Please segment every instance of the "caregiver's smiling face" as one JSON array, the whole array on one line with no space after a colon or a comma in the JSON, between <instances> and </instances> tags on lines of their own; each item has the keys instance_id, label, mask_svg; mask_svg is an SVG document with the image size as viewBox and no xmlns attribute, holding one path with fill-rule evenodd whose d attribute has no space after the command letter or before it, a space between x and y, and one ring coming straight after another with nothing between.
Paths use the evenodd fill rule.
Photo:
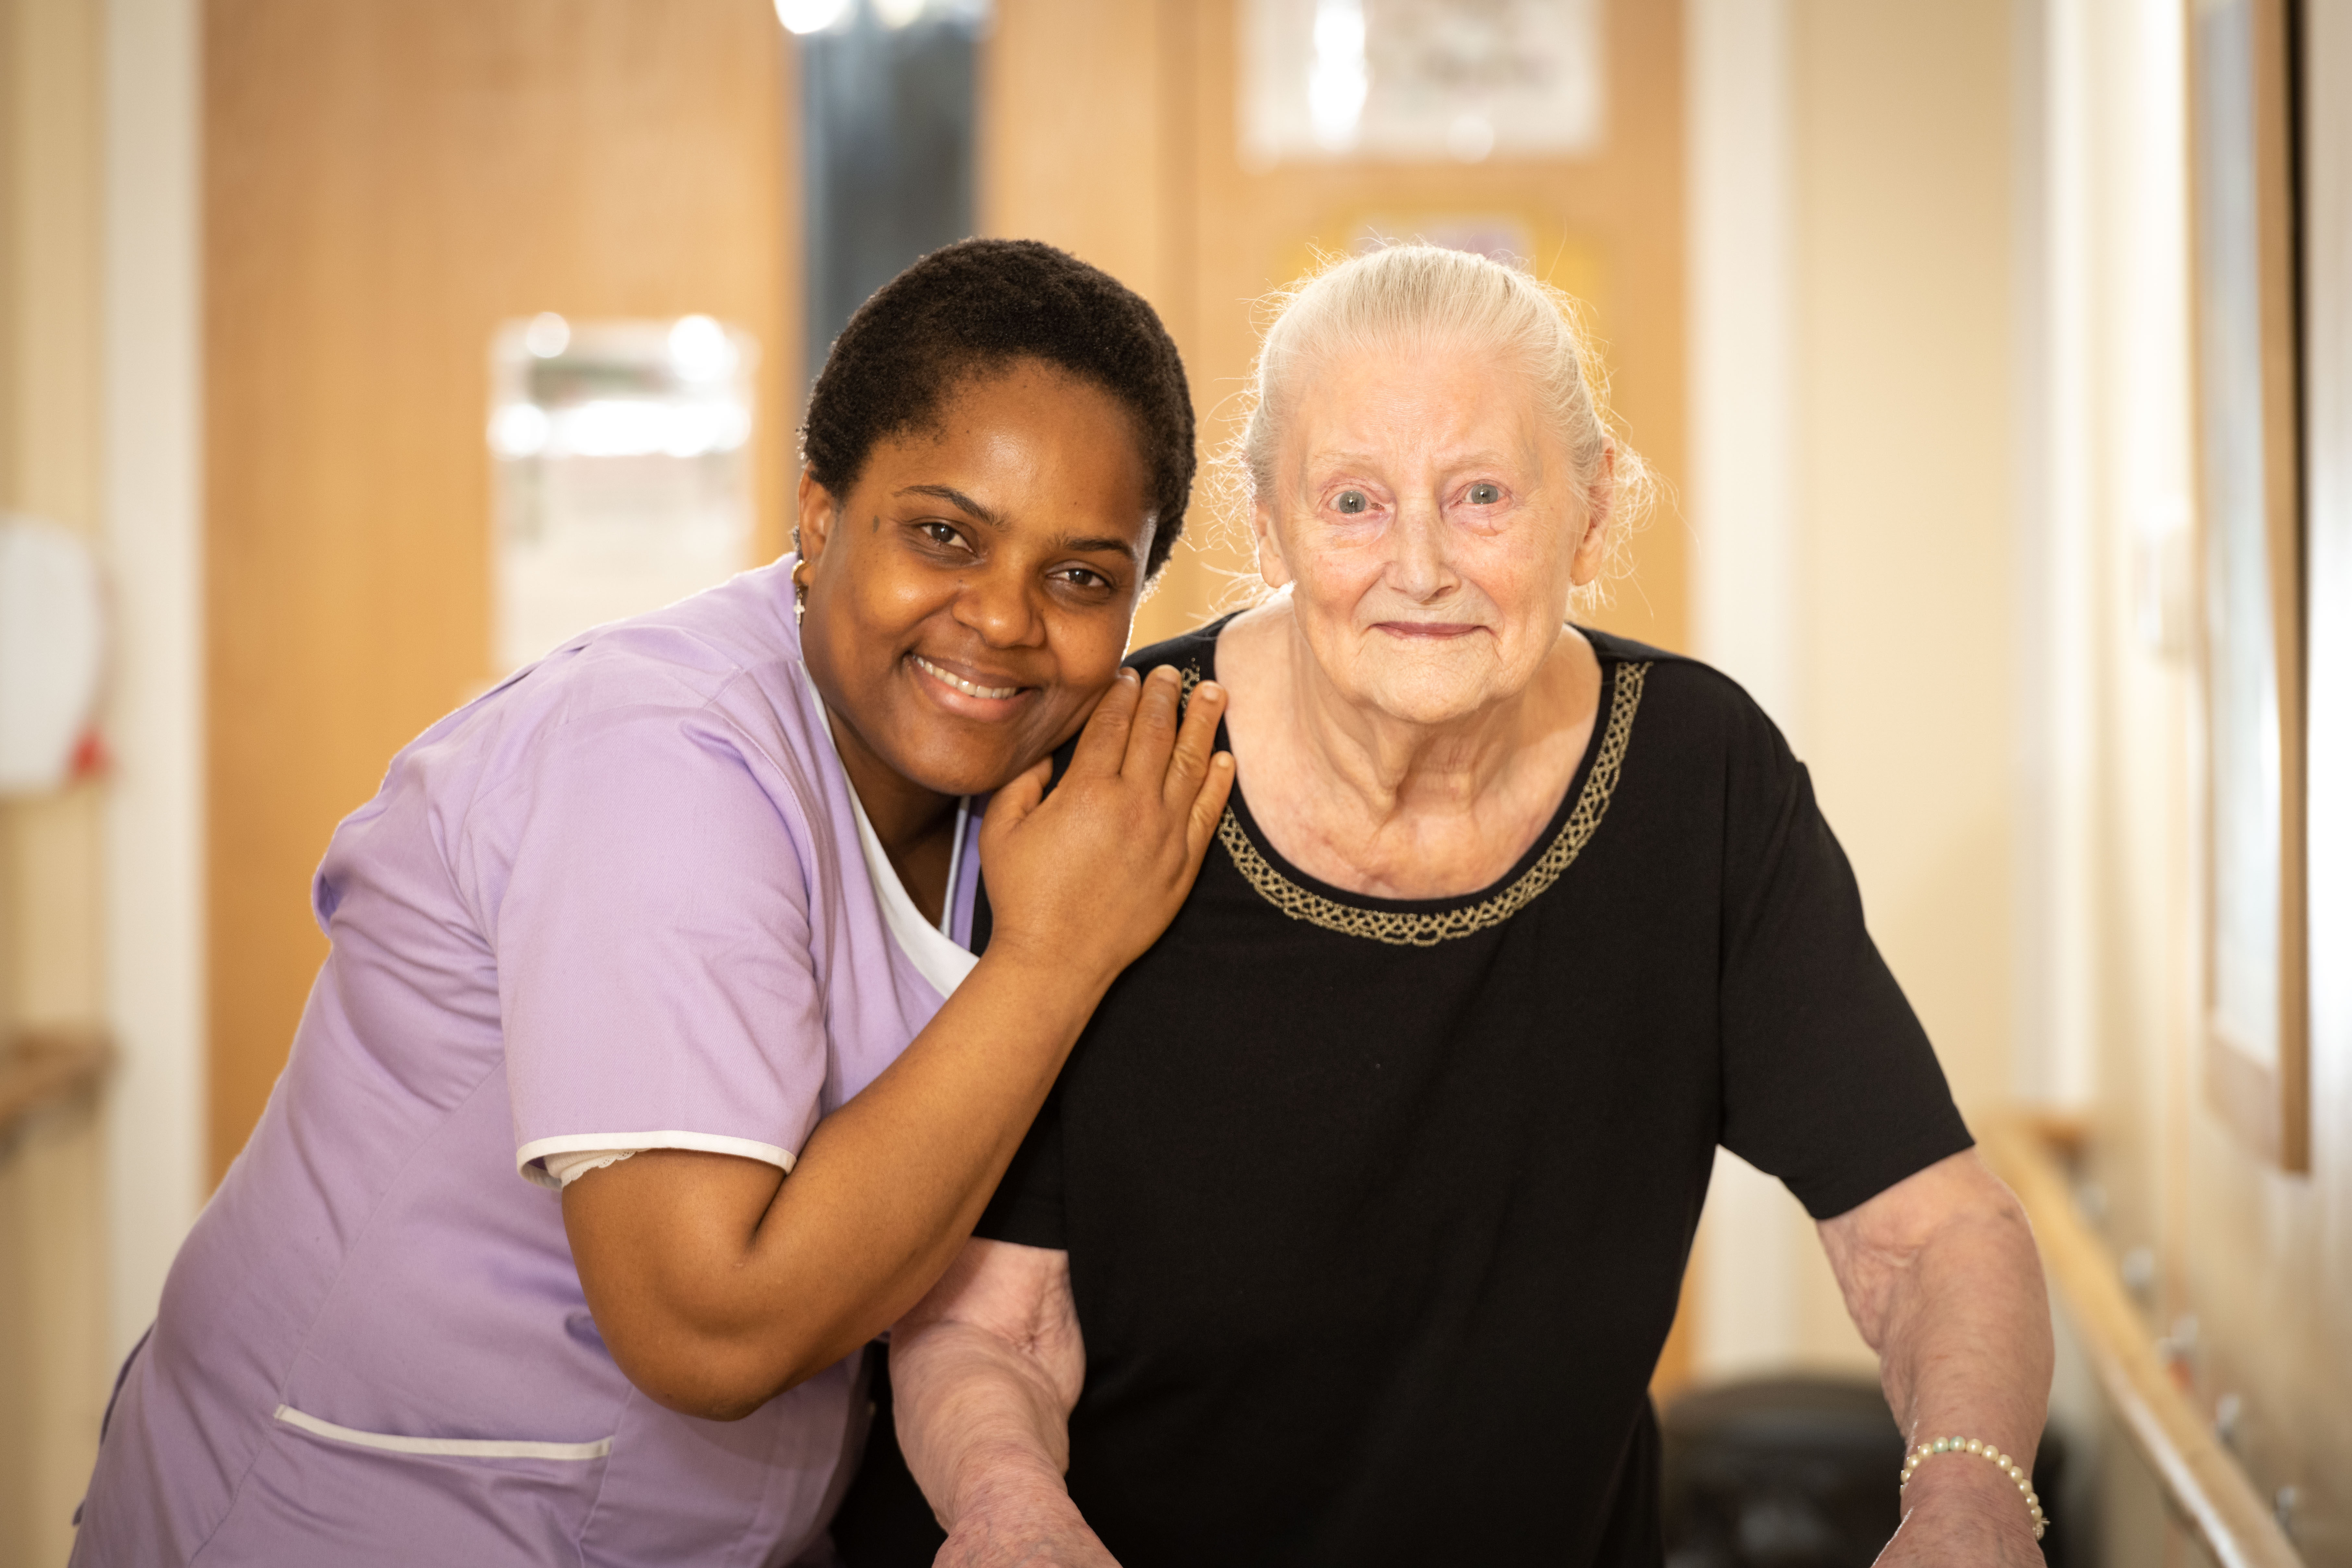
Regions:
<instances>
[{"instance_id":1,"label":"caregiver's smiling face","mask_svg":"<svg viewBox=\"0 0 2352 1568\"><path fill-rule=\"evenodd\" d=\"M1029 359L969 378L942 400L933 426L898 432L877 442L845 496L802 479L800 531L811 577L803 645L813 679L853 742L906 780L947 795L974 795L995 789L1072 735L1115 676L1126 646L1153 532L1148 471L1130 414L1099 387Z\"/></svg>"}]
</instances>

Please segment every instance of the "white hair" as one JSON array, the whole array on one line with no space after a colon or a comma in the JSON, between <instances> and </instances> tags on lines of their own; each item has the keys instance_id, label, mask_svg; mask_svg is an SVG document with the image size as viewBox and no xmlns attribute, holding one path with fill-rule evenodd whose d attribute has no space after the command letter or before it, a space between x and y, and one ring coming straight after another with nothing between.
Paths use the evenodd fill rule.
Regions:
<instances>
[{"instance_id":1,"label":"white hair","mask_svg":"<svg viewBox=\"0 0 2352 1568\"><path fill-rule=\"evenodd\" d=\"M1578 495L1591 515L1610 520L1609 577L1622 560L1624 540L1649 500L1655 482L1645 464L1615 430L1604 399L1606 389L1570 295L1515 268L1470 253L1413 241L1334 261L1300 284L1261 301L1273 309L1244 395L1246 419L1224 458L1228 481L1247 506L1273 494L1275 466L1298 389L1317 365L1366 352L1427 349L1468 344L1520 368L1541 421L1562 444Z\"/></svg>"}]
</instances>

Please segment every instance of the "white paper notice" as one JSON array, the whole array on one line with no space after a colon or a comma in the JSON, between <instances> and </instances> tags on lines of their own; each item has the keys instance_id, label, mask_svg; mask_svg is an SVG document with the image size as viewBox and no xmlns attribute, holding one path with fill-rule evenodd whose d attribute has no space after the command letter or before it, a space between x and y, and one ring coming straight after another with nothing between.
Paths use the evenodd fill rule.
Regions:
<instances>
[{"instance_id":1,"label":"white paper notice","mask_svg":"<svg viewBox=\"0 0 2352 1568\"><path fill-rule=\"evenodd\" d=\"M1600 0L1246 0L1241 32L1240 140L1244 159L1258 167L1295 160L1349 158L1477 163L1493 156L1571 157L1597 151L1604 135L1605 69Z\"/></svg>"},{"instance_id":2,"label":"white paper notice","mask_svg":"<svg viewBox=\"0 0 2352 1568\"><path fill-rule=\"evenodd\" d=\"M494 348L491 443L498 486L493 651L500 674L518 668L588 627L658 608L715 584L748 565L753 522L749 458L755 345L748 336L701 315L667 321L572 322L546 314L501 328Z\"/></svg>"}]
</instances>

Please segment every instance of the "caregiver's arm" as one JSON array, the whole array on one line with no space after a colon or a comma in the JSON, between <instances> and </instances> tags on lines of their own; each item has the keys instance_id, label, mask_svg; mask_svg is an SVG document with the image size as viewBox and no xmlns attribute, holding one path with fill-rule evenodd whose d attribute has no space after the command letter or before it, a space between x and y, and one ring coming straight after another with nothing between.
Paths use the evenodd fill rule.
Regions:
<instances>
[{"instance_id":1,"label":"caregiver's arm","mask_svg":"<svg viewBox=\"0 0 2352 1568\"><path fill-rule=\"evenodd\" d=\"M2039 1258L2024 1212L2013 1194L1969 1152L1942 1160L1819 1228L1854 1322L1880 1358L1884 1389L1908 1447L1952 1436L1991 1443L2029 1475L2044 1421L2053 1363L2050 1314ZM2040 1564L2026 1500L2016 1483L1989 1459L1964 1452L1939 1456L1921 1465L1906 1491L1904 1523L1880 1560L1883 1564Z\"/></svg>"},{"instance_id":2,"label":"caregiver's arm","mask_svg":"<svg viewBox=\"0 0 2352 1568\"><path fill-rule=\"evenodd\" d=\"M1067 1420L1084 1382L1085 1356L1065 1252L975 1238L927 1298L892 1330L890 1365L898 1439L907 1462L950 1538L937 1561L941 1568L992 1568L997 1564L1061 1564L1072 1568L1117 1568L1070 1500L1064 1480L1068 1454Z\"/></svg>"},{"instance_id":3,"label":"caregiver's arm","mask_svg":"<svg viewBox=\"0 0 2352 1568\"><path fill-rule=\"evenodd\" d=\"M1062 783L1043 802L1045 763L993 796L981 836L995 922L987 952L898 1060L813 1131L790 1176L752 1159L675 1150L651 1150L578 1179L562 1193L565 1225L596 1329L630 1381L665 1406L699 1416L734 1419L858 1348L917 1302L957 1254L1104 989L1174 917L1220 817L1234 773L1230 757L1212 753L1223 693L1202 684L1180 726L1172 670L1141 683L1119 679L1092 717Z\"/></svg>"}]
</instances>

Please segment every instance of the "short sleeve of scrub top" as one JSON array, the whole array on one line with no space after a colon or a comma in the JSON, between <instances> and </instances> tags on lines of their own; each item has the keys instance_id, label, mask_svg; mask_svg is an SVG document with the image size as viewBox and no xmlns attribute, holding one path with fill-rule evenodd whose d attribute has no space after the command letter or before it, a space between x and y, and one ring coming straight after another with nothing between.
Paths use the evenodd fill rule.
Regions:
<instances>
[{"instance_id":1,"label":"short sleeve of scrub top","mask_svg":"<svg viewBox=\"0 0 2352 1568\"><path fill-rule=\"evenodd\" d=\"M525 808L492 926L519 1168L542 1184L556 1185L540 1163L552 1153L671 1147L747 1156L788 1170L819 1117L827 1068L823 996L813 966L803 828L756 777L749 742L709 710L683 717L673 708L588 715L566 722L515 782Z\"/></svg>"}]
</instances>

